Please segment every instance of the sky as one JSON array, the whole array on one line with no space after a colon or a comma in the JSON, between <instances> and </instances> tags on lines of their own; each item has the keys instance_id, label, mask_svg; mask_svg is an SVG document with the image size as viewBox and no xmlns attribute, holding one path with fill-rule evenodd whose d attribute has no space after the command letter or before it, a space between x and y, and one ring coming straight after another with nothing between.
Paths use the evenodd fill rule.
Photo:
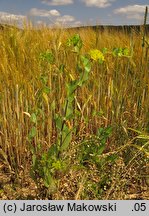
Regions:
<instances>
[{"instance_id":1,"label":"sky","mask_svg":"<svg viewBox=\"0 0 149 216\"><path fill-rule=\"evenodd\" d=\"M38 26L43 25L51 26L56 25L62 25L72 27L76 26L95 25L134 25L143 23L145 7L148 6L149 11L149 0L0 0L0 23L12 23L14 22L20 24L26 20L30 20L33 24ZM149 24L149 14L146 22Z\"/></svg>"}]
</instances>

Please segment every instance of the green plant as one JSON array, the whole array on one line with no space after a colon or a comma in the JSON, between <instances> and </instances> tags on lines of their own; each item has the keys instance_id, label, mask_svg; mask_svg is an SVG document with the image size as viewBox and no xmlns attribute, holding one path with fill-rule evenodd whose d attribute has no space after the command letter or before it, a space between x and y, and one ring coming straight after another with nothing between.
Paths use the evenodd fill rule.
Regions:
<instances>
[{"instance_id":1,"label":"green plant","mask_svg":"<svg viewBox=\"0 0 149 216\"><path fill-rule=\"evenodd\" d=\"M55 29L43 28L39 30L35 29L30 25L25 27L23 31L16 28L7 26L4 30L0 31L1 46L0 83L0 149L1 159L0 169L1 177L4 173L4 178L7 182L5 175L9 177L8 184L15 189L15 193L8 194L7 184L3 185L1 197L18 198L17 191L21 180L20 188L27 182L32 188L36 188L31 184L38 185L38 191L33 189L35 193L34 198L70 199L78 198L89 199L124 199L145 197L144 191L146 166L148 162L148 138L143 135L148 136L149 121L148 110L149 98L148 83L148 51L149 45L147 27L147 9L141 31L132 28L130 33L106 28L100 35L98 27L96 32L92 29L86 28L76 29L76 35L72 29ZM102 128L104 132L109 124L113 129L111 136L103 135ZM141 135L127 129L131 127L143 131ZM31 164L31 174L35 181L31 181L28 176ZM28 190L29 197L26 193L20 197L29 198L32 191ZM48 187L51 195L45 194ZM97 136L98 128L101 128ZM129 198L128 189L131 194Z\"/></svg>"},{"instance_id":2,"label":"green plant","mask_svg":"<svg viewBox=\"0 0 149 216\"><path fill-rule=\"evenodd\" d=\"M108 139L111 135L112 131L112 127L109 126L105 128L99 128L97 131L97 135L93 135L89 138L84 140L80 145L80 151L79 158L81 163L83 164L87 164L89 163L99 165L103 162L100 157L103 153L106 148L106 144ZM106 160L105 158L104 160Z\"/></svg>"},{"instance_id":3,"label":"green plant","mask_svg":"<svg viewBox=\"0 0 149 216\"><path fill-rule=\"evenodd\" d=\"M64 166L66 169L66 164L60 155L67 150L72 140L72 134L76 128L70 126L70 122L74 119L74 107L75 91L83 85L88 79L91 68L90 60L86 56L80 55L78 60L79 64L78 61L80 71L79 78L75 80L70 80L66 85L66 97L65 102L63 105L63 114L55 113L55 119L57 134L57 139L55 143L49 148L47 152L45 152L38 156L39 151L33 151L33 158L32 175L35 180L38 177L43 179L45 186L49 188L55 184L57 178L56 171L63 171ZM77 53L79 54L82 42L78 35L73 37L73 38L69 40L69 44L73 45ZM52 63L54 58L52 54L46 53L48 54L41 55L43 60L49 61L47 62ZM45 86L47 82L46 81L46 77L42 75L41 79L45 87L41 89L45 93L49 93L49 89ZM36 136L36 128L37 127L33 126L28 136L32 139ZM31 117L32 124L36 124L37 120L34 112ZM51 60L52 57L52 62Z\"/></svg>"},{"instance_id":4,"label":"green plant","mask_svg":"<svg viewBox=\"0 0 149 216\"><path fill-rule=\"evenodd\" d=\"M76 34L71 37L67 39L66 44L68 47L72 47L74 52L79 53L83 45L82 39L81 38L79 34Z\"/></svg>"},{"instance_id":5,"label":"green plant","mask_svg":"<svg viewBox=\"0 0 149 216\"><path fill-rule=\"evenodd\" d=\"M123 56L128 57L129 55L129 49L127 48L113 48L112 53L115 57L122 57Z\"/></svg>"}]
</instances>

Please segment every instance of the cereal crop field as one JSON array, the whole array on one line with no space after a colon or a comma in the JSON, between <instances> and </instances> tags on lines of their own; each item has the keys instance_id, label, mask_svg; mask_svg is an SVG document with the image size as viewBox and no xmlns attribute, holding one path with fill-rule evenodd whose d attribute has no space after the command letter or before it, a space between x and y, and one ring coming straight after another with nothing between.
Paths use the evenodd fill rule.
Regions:
<instances>
[{"instance_id":1,"label":"cereal crop field","mask_svg":"<svg viewBox=\"0 0 149 216\"><path fill-rule=\"evenodd\" d=\"M44 27L38 29L27 23L23 30L13 27L7 27L0 30L0 161L0 199L73 199L77 200L114 199L148 199L149 173L149 46L149 33L145 31L145 26L142 26L138 32L132 28L130 32L106 29L101 31L90 28L72 29L59 28L51 29Z\"/></svg>"}]
</instances>

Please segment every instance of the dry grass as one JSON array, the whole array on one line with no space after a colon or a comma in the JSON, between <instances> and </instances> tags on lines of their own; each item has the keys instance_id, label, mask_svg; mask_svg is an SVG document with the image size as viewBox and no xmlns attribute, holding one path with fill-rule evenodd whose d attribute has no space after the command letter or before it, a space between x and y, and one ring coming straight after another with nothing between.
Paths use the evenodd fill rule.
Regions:
<instances>
[{"instance_id":1,"label":"dry grass","mask_svg":"<svg viewBox=\"0 0 149 216\"><path fill-rule=\"evenodd\" d=\"M148 139L140 140L141 139L132 140L138 133L127 128L133 128L145 134L149 133L149 81L148 77L149 69L149 61L148 50L149 46L142 47L142 33L137 33L133 31L129 34L113 31L96 32L89 28L78 30L83 42L82 54L89 52L90 49L101 49L106 47L109 51L116 47L129 48L131 57L116 58L108 53L105 57L105 63L101 65L95 64L92 68L88 82L81 89L77 90L76 98L74 106L80 113L71 124L77 126L76 132L73 136L73 141L77 141L75 145L72 143L67 153L71 161L70 168L64 173L59 175L58 184L58 190L51 193L47 189L42 193L44 185L37 189L29 176L30 167L32 158L31 145L37 148L39 144L42 146L42 151L46 151L55 142L57 135L54 120L55 113L62 113L62 105L66 98L65 84L70 80L70 76L75 78L79 75L76 69L76 54L72 52L66 45L66 40L76 33L76 30L55 29L54 31L46 28L39 30L32 28L32 26L28 26L23 30L19 30L15 28L5 29L0 32L0 60L0 149L1 171L1 186L0 193L2 199L26 199L30 198L55 199L115 199L148 198L147 191L148 172L146 168L148 161L148 146L145 146L145 154L141 149L137 149L130 144L135 144L141 147L146 143ZM118 157L113 163L106 161L103 162L103 166L99 167L94 164L80 165L77 156L80 143L84 138L96 133L97 129L107 127L109 124L113 129L111 137L107 140L106 147L103 157L108 153L112 152L116 152ZM31 144L28 137L32 126L30 119L31 113L38 113L37 133ZM46 62L41 62L39 57L41 53L45 52L51 50L55 57L55 61L52 65ZM50 91L47 95L40 94L43 84L40 77L44 75L47 79L47 85ZM32 196L28 190L22 197L20 192L27 186L34 191ZM61 64L65 65L64 73L60 73L59 68ZM148 34L145 40L149 40Z\"/></svg>"}]
</instances>

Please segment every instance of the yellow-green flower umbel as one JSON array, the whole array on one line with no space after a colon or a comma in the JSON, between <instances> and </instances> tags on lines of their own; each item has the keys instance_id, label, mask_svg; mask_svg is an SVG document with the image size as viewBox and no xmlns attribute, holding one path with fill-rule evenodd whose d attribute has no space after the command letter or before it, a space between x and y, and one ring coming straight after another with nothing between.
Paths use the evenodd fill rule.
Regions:
<instances>
[{"instance_id":1,"label":"yellow-green flower umbel","mask_svg":"<svg viewBox=\"0 0 149 216\"><path fill-rule=\"evenodd\" d=\"M105 60L104 57L103 53L99 50L97 49L91 49L89 52L89 54L92 60L93 58L94 61L98 61L98 59L101 63L102 62Z\"/></svg>"}]
</instances>

